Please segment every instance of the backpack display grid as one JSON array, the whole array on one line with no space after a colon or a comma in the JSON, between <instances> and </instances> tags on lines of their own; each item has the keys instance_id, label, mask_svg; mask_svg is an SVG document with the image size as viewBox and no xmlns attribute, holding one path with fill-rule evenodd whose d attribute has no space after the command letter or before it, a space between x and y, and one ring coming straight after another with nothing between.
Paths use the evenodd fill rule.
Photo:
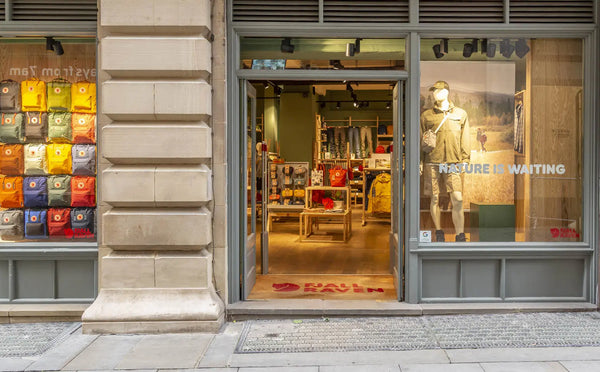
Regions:
<instances>
[{"instance_id":1,"label":"backpack display grid","mask_svg":"<svg viewBox=\"0 0 600 372\"><path fill-rule=\"evenodd\" d=\"M39 140L43 141L46 139L47 131L47 122L48 118L47 113L43 112L26 112L25 115L25 137L27 141L35 140Z\"/></svg>"},{"instance_id":2,"label":"backpack display grid","mask_svg":"<svg viewBox=\"0 0 600 372\"><path fill-rule=\"evenodd\" d=\"M36 78L32 78L21 82L21 91L22 111L26 112L29 111L47 111L46 88L46 83Z\"/></svg>"},{"instance_id":3,"label":"backpack display grid","mask_svg":"<svg viewBox=\"0 0 600 372\"><path fill-rule=\"evenodd\" d=\"M2 177L0 185L0 207L5 208L23 208L23 181L22 177Z\"/></svg>"},{"instance_id":4,"label":"backpack display grid","mask_svg":"<svg viewBox=\"0 0 600 372\"><path fill-rule=\"evenodd\" d=\"M96 139L96 114L72 113L72 139L73 143L82 143L91 144L95 143Z\"/></svg>"},{"instance_id":5,"label":"backpack display grid","mask_svg":"<svg viewBox=\"0 0 600 372\"><path fill-rule=\"evenodd\" d=\"M67 175L63 175L61 176L52 176L48 177L47 183L48 197L48 206L53 207L67 207L71 205L71 176Z\"/></svg>"},{"instance_id":6,"label":"backpack display grid","mask_svg":"<svg viewBox=\"0 0 600 372\"><path fill-rule=\"evenodd\" d=\"M71 127L72 114L68 112L56 112L48 114L48 141L55 142L70 142L72 138Z\"/></svg>"},{"instance_id":7,"label":"backpack display grid","mask_svg":"<svg viewBox=\"0 0 600 372\"><path fill-rule=\"evenodd\" d=\"M72 168L71 151L72 145L68 144L49 144L47 147L48 171L49 174L70 174Z\"/></svg>"},{"instance_id":8,"label":"backpack display grid","mask_svg":"<svg viewBox=\"0 0 600 372\"><path fill-rule=\"evenodd\" d=\"M24 204L25 208L45 208L48 206L47 181L45 177L25 177L23 186Z\"/></svg>"},{"instance_id":9,"label":"backpack display grid","mask_svg":"<svg viewBox=\"0 0 600 372\"><path fill-rule=\"evenodd\" d=\"M0 134L0 142L9 143L22 143L24 138L23 121L23 113L1 113Z\"/></svg>"},{"instance_id":10,"label":"backpack display grid","mask_svg":"<svg viewBox=\"0 0 600 372\"><path fill-rule=\"evenodd\" d=\"M2 80L0 83L0 112L13 113L19 112L21 109L21 100L20 83L13 80Z\"/></svg>"},{"instance_id":11,"label":"backpack display grid","mask_svg":"<svg viewBox=\"0 0 600 372\"><path fill-rule=\"evenodd\" d=\"M71 236L72 229L71 226L71 209L67 208L50 208L47 215L48 225L48 232L49 236L54 237L60 237Z\"/></svg>"},{"instance_id":12,"label":"backpack display grid","mask_svg":"<svg viewBox=\"0 0 600 372\"><path fill-rule=\"evenodd\" d=\"M72 84L71 89L71 112L88 113L96 113L96 84L86 81L82 81Z\"/></svg>"},{"instance_id":13,"label":"backpack display grid","mask_svg":"<svg viewBox=\"0 0 600 372\"><path fill-rule=\"evenodd\" d=\"M39 210L25 209L25 237L28 239L44 239L48 237L47 226L47 210Z\"/></svg>"},{"instance_id":14,"label":"backpack display grid","mask_svg":"<svg viewBox=\"0 0 600 372\"><path fill-rule=\"evenodd\" d=\"M95 177L79 176L73 176L71 180L71 207L94 207L96 203L95 186Z\"/></svg>"},{"instance_id":15,"label":"backpack display grid","mask_svg":"<svg viewBox=\"0 0 600 372\"><path fill-rule=\"evenodd\" d=\"M72 175L81 175L94 176L96 172L96 158L95 156L96 150L94 145L73 145L72 150Z\"/></svg>"},{"instance_id":16,"label":"backpack display grid","mask_svg":"<svg viewBox=\"0 0 600 372\"><path fill-rule=\"evenodd\" d=\"M68 112L71 108L71 83L64 79L57 78L53 80L47 84L47 103L49 112Z\"/></svg>"},{"instance_id":17,"label":"backpack display grid","mask_svg":"<svg viewBox=\"0 0 600 372\"><path fill-rule=\"evenodd\" d=\"M27 175L43 175L47 174L47 145L43 144L27 144L24 148L24 173Z\"/></svg>"},{"instance_id":18,"label":"backpack display grid","mask_svg":"<svg viewBox=\"0 0 600 372\"><path fill-rule=\"evenodd\" d=\"M23 239L24 235L24 215L22 210L10 209L8 210L0 211L0 238L3 240L18 240Z\"/></svg>"},{"instance_id":19,"label":"backpack display grid","mask_svg":"<svg viewBox=\"0 0 600 372\"><path fill-rule=\"evenodd\" d=\"M95 210L91 208L73 208L71 211L71 227L74 232L74 238L91 238L95 236Z\"/></svg>"},{"instance_id":20,"label":"backpack display grid","mask_svg":"<svg viewBox=\"0 0 600 372\"><path fill-rule=\"evenodd\" d=\"M19 144L8 144L4 145L0 145L0 174L9 175L15 176L23 174L24 168L24 160L23 145Z\"/></svg>"}]
</instances>

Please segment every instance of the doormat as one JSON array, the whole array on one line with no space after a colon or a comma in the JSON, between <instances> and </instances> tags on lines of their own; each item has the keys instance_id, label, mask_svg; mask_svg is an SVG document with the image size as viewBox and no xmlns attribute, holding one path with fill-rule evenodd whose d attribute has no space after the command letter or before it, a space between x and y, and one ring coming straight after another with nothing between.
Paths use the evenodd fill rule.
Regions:
<instances>
[{"instance_id":1,"label":"doormat","mask_svg":"<svg viewBox=\"0 0 600 372\"><path fill-rule=\"evenodd\" d=\"M7 324L0 324L0 358L17 357L25 357L41 355L55 345L61 342L80 327L82 323L62 322L54 323L29 323Z\"/></svg>"}]
</instances>

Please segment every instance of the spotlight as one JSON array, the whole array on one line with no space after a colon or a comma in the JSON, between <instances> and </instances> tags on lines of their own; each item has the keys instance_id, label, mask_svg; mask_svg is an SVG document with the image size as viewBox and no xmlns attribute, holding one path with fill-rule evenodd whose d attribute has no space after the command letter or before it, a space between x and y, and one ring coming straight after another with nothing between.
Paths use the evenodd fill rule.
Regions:
<instances>
[{"instance_id":1,"label":"spotlight","mask_svg":"<svg viewBox=\"0 0 600 372\"><path fill-rule=\"evenodd\" d=\"M478 39L473 39L471 43L466 43L464 44L463 53L463 57L467 58L471 57L472 53L478 51Z\"/></svg>"},{"instance_id":2,"label":"spotlight","mask_svg":"<svg viewBox=\"0 0 600 372\"><path fill-rule=\"evenodd\" d=\"M335 70L340 69L344 69L344 67L341 63L340 60L330 60L329 63Z\"/></svg>"},{"instance_id":3,"label":"spotlight","mask_svg":"<svg viewBox=\"0 0 600 372\"><path fill-rule=\"evenodd\" d=\"M279 86L275 86L274 89L274 91L277 97L280 97L282 92L282 90Z\"/></svg>"},{"instance_id":4,"label":"spotlight","mask_svg":"<svg viewBox=\"0 0 600 372\"><path fill-rule=\"evenodd\" d=\"M54 37L46 37L46 50L51 51L49 50L53 50L53 45L55 41L53 38Z\"/></svg>"},{"instance_id":5,"label":"spotlight","mask_svg":"<svg viewBox=\"0 0 600 372\"><path fill-rule=\"evenodd\" d=\"M446 54L448 53L448 39L442 39L439 44L434 45L433 47L433 51L437 59L441 58Z\"/></svg>"},{"instance_id":6,"label":"spotlight","mask_svg":"<svg viewBox=\"0 0 600 372\"><path fill-rule=\"evenodd\" d=\"M336 105L336 109L338 109L338 111L341 107L341 105L339 101L338 101Z\"/></svg>"},{"instance_id":7,"label":"spotlight","mask_svg":"<svg viewBox=\"0 0 600 372\"><path fill-rule=\"evenodd\" d=\"M357 107L358 109L359 105L358 101L354 101L353 105L356 109Z\"/></svg>"},{"instance_id":8,"label":"spotlight","mask_svg":"<svg viewBox=\"0 0 600 372\"><path fill-rule=\"evenodd\" d=\"M351 57L355 55L356 49L356 45L352 43L347 43L346 46L346 54L345 52L346 57Z\"/></svg>"},{"instance_id":9,"label":"spotlight","mask_svg":"<svg viewBox=\"0 0 600 372\"><path fill-rule=\"evenodd\" d=\"M496 50L496 46L494 43L490 43L487 39L483 39L481 43L481 53L483 54L485 53L488 58L492 58L495 56Z\"/></svg>"},{"instance_id":10,"label":"spotlight","mask_svg":"<svg viewBox=\"0 0 600 372\"><path fill-rule=\"evenodd\" d=\"M384 108L389 109L391 108L391 101L388 101L386 104L386 107Z\"/></svg>"},{"instance_id":11,"label":"spotlight","mask_svg":"<svg viewBox=\"0 0 600 372\"><path fill-rule=\"evenodd\" d=\"M523 58L530 50L530 49L525 40L526 39L519 39L516 43L515 53L519 58Z\"/></svg>"},{"instance_id":12,"label":"spotlight","mask_svg":"<svg viewBox=\"0 0 600 372\"><path fill-rule=\"evenodd\" d=\"M62 55L64 54L64 50L63 49L62 44L60 41L56 41L53 45L53 49L56 54L58 55Z\"/></svg>"},{"instance_id":13,"label":"spotlight","mask_svg":"<svg viewBox=\"0 0 600 372\"><path fill-rule=\"evenodd\" d=\"M500 44L500 54L506 58L510 58L515 49L515 48L511 43L509 39L504 39Z\"/></svg>"},{"instance_id":14,"label":"spotlight","mask_svg":"<svg viewBox=\"0 0 600 372\"><path fill-rule=\"evenodd\" d=\"M280 50L283 53L293 53L295 48L295 46L293 45L291 45L291 38L284 38L281 43Z\"/></svg>"}]
</instances>

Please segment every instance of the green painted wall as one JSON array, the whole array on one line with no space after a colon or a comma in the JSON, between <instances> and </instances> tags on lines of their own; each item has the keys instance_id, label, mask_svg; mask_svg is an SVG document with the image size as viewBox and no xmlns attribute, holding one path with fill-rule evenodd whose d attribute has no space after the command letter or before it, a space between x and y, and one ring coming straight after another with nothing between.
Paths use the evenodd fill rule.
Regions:
<instances>
[{"instance_id":1,"label":"green painted wall","mask_svg":"<svg viewBox=\"0 0 600 372\"><path fill-rule=\"evenodd\" d=\"M309 92L285 92L281 94L280 105L279 140L281 156L287 161L303 161L312 162L312 151L314 139L315 127L315 97Z\"/></svg>"}]
</instances>

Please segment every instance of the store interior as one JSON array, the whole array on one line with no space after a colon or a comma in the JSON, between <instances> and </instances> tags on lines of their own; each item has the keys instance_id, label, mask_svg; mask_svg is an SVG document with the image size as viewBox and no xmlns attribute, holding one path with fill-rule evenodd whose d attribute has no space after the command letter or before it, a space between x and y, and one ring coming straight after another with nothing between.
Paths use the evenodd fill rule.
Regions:
<instances>
[{"instance_id":1,"label":"store interior","mask_svg":"<svg viewBox=\"0 0 600 372\"><path fill-rule=\"evenodd\" d=\"M344 81L269 81L252 81L256 94L256 154L255 158L257 234L256 281L248 299L291 298L397 300L390 260L390 238L394 200L392 182L392 156L394 149L394 82ZM250 128L248 134L248 159L252 159Z\"/></svg>"}]
</instances>

